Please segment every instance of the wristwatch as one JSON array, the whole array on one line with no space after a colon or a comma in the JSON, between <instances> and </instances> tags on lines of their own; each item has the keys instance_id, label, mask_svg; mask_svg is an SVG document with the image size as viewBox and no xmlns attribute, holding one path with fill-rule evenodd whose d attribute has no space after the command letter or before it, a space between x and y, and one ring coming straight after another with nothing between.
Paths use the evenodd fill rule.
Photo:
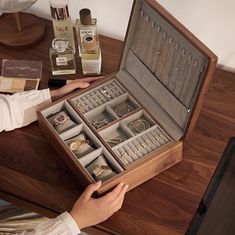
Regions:
<instances>
[{"instance_id":1,"label":"wristwatch","mask_svg":"<svg viewBox=\"0 0 235 235\"><path fill-rule=\"evenodd\" d=\"M96 165L96 167L95 165L92 171L92 172L97 179L100 175L103 175L101 174L107 170L111 170L111 168L109 166L105 165Z\"/></svg>"},{"instance_id":2,"label":"wristwatch","mask_svg":"<svg viewBox=\"0 0 235 235\"><path fill-rule=\"evenodd\" d=\"M71 143L69 145L70 150L73 151L79 150L80 146L83 144L89 144L89 141L87 140L76 140Z\"/></svg>"},{"instance_id":3,"label":"wristwatch","mask_svg":"<svg viewBox=\"0 0 235 235\"><path fill-rule=\"evenodd\" d=\"M55 126L62 125L68 120L70 119L65 113L61 113L59 114L55 117L54 122Z\"/></svg>"}]
</instances>

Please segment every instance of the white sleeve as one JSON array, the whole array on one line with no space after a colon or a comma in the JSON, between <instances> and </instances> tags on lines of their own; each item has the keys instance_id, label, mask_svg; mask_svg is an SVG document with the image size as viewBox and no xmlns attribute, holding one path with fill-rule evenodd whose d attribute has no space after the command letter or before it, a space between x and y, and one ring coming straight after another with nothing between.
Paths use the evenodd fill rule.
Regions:
<instances>
[{"instance_id":1,"label":"white sleeve","mask_svg":"<svg viewBox=\"0 0 235 235\"><path fill-rule=\"evenodd\" d=\"M26 232L26 231L19 234L20 235L77 235L81 233L81 232L77 224L72 217L68 212L64 212L64 213L60 215L53 219L51 219L36 226L32 232Z\"/></svg>"},{"instance_id":2,"label":"white sleeve","mask_svg":"<svg viewBox=\"0 0 235 235\"><path fill-rule=\"evenodd\" d=\"M43 90L35 90L24 92L17 93L13 95L0 95L0 132L4 130L8 131L28 125L32 122L37 120L37 116L36 112L39 106L46 104L51 102L51 98L49 89L45 89Z\"/></svg>"}]
</instances>

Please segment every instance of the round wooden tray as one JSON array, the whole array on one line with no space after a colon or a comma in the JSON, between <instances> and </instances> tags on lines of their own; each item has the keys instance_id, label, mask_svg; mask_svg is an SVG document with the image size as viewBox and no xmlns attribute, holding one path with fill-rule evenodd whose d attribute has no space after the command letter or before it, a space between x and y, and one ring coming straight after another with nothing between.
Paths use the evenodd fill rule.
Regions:
<instances>
[{"instance_id":1,"label":"round wooden tray","mask_svg":"<svg viewBox=\"0 0 235 235\"><path fill-rule=\"evenodd\" d=\"M0 27L1 31L0 36L0 45L6 47L17 49L20 49L29 47L36 44L37 43L43 38L45 31L45 24L36 16L32 14L19 12L18 15L19 22L21 27L21 31L18 30L17 22L14 14L3 14L0 18Z\"/></svg>"}]
</instances>

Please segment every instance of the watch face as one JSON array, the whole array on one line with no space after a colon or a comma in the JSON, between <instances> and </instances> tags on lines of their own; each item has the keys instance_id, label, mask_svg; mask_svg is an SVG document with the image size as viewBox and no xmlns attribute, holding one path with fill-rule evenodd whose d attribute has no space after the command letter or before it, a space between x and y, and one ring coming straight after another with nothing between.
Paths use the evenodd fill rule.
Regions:
<instances>
[{"instance_id":1,"label":"watch face","mask_svg":"<svg viewBox=\"0 0 235 235\"><path fill-rule=\"evenodd\" d=\"M77 142L72 142L69 146L70 150L73 151L77 150L79 148L80 144Z\"/></svg>"},{"instance_id":2,"label":"watch face","mask_svg":"<svg viewBox=\"0 0 235 235\"><path fill-rule=\"evenodd\" d=\"M69 147L71 151L79 150L80 146L84 144L89 144L89 141L87 140L75 140L75 141L69 144Z\"/></svg>"},{"instance_id":3,"label":"watch face","mask_svg":"<svg viewBox=\"0 0 235 235\"><path fill-rule=\"evenodd\" d=\"M67 116L64 114L60 114L56 116L54 122L55 120L55 123L56 125L65 123L66 119L67 121Z\"/></svg>"}]
</instances>

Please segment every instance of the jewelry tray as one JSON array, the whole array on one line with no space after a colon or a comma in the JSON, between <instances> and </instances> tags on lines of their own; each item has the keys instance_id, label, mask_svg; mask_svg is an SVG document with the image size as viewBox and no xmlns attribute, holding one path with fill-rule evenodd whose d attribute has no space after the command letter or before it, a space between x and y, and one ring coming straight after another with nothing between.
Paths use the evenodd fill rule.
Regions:
<instances>
[{"instance_id":1,"label":"jewelry tray","mask_svg":"<svg viewBox=\"0 0 235 235\"><path fill-rule=\"evenodd\" d=\"M217 57L154 0L135 0L129 23L121 62L119 71L105 80L92 85L86 89L75 93L43 108L38 111L38 118L41 129L76 177L84 187L98 179L106 169L113 174L103 180L102 187L98 190L98 194L102 194L120 182L129 183L129 190L133 188L181 161L183 145L186 138L191 134L199 114L208 85L211 79L216 65ZM71 139L81 134L85 136L86 141L76 143L80 148L83 142L91 146L92 151L78 157L68 144ZM63 110L68 117L64 119L74 124L62 133L54 119ZM105 167L97 166L98 156L102 156L101 161L105 162ZM93 171L89 171L94 164Z\"/></svg>"}]
</instances>

